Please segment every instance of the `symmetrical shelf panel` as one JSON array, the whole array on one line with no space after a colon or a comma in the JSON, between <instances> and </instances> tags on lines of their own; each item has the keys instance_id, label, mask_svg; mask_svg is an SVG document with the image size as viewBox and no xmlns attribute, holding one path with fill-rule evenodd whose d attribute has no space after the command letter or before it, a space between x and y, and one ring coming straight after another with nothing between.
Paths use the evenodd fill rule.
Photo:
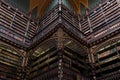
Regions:
<instances>
[{"instance_id":1,"label":"symmetrical shelf panel","mask_svg":"<svg viewBox=\"0 0 120 80\"><path fill-rule=\"evenodd\" d=\"M11 7L11 6L4 2L1 3L0 10L2 12L0 18L1 16L0 23L1 28L0 29L2 37L4 36L6 39L8 36L8 40L13 40L14 38L14 43L15 42L19 41L22 44L29 46L30 44L35 42L44 36L45 36L45 33L49 32L56 27L48 27L51 26L56 25L60 23L58 18L61 16L61 23L66 25L69 26L73 26L71 27L66 27L67 29L71 29L71 30L73 33L81 38L82 38L89 43L91 43L103 37L103 36L103 34L107 32L108 33L104 35L105 36L120 29L120 19L119 21L120 15L120 5L118 1L116 0L107 0L99 4L99 6L94 9L90 11L89 10L89 15L85 16L79 21L79 17L77 16L73 13L68 10L63 4L61 5L62 9L63 10L59 11L59 5L57 5L48 13L43 16L40 20L35 22L35 21L31 19L31 17L21 12L16 8ZM37 22L39 23L36 23ZM82 32L84 33L81 33Z\"/></svg>"},{"instance_id":2,"label":"symmetrical shelf panel","mask_svg":"<svg viewBox=\"0 0 120 80\"><path fill-rule=\"evenodd\" d=\"M71 37L76 39L80 41L84 44L84 40L88 43L88 44L96 41L114 32L119 31L120 31L120 3L116 0L107 0L99 4L99 6L89 12L89 14L83 17L79 20L80 16L75 15L75 14L68 9L62 4L61 5L57 5L46 14L44 16L37 20L33 20L31 16L23 13L18 9L11 6L3 0L1 1L0 2L0 38L1 40L5 40L10 43L13 42L21 46L28 48L32 46L36 47L35 43L38 45L37 43L41 40L41 41L47 38L52 35L55 31L56 29L61 28L67 33L68 32ZM89 67L86 63L86 56L80 55L79 53L75 52L70 48L68 46L64 47L63 51L61 51L57 50L55 46L54 47L50 47L46 52L44 49L44 53L39 53L37 54L41 54L30 62L29 80L49 80L57 80L59 76L58 77L59 73L63 73L62 76L63 76L63 80L69 79L70 80L77 80L77 78L85 79L86 80L91 80L89 79L85 78L89 76L84 75L87 70ZM101 80L119 79L120 72L120 42L117 42L116 44L110 45L99 51L94 55L95 57L95 62L96 74L97 80ZM10 50L7 50L1 47L0 48L0 79L2 79L19 80L21 67L20 65L22 60L21 61L22 58L14 52ZM61 64L60 63L59 56L59 52L62 52ZM59 69L59 66L62 64L62 69ZM83 43L81 39L84 39ZM111 75L115 75L113 76L111 78ZM79 52L82 54L82 51ZM78 49L78 45L77 48L75 47L77 49Z\"/></svg>"},{"instance_id":3,"label":"symmetrical shelf panel","mask_svg":"<svg viewBox=\"0 0 120 80\"><path fill-rule=\"evenodd\" d=\"M108 78L110 77L104 77L113 73L114 74L114 73L118 73L118 75L120 75L119 71L120 69L120 41L117 42L109 45L108 45L103 48L95 54L95 61L96 71L96 75L98 79L96 80L100 80L103 79L103 80ZM115 74L113 77L112 75L110 79L115 79L115 80L119 79L119 76L116 75L115 77Z\"/></svg>"},{"instance_id":4,"label":"symmetrical shelf panel","mask_svg":"<svg viewBox=\"0 0 120 80\"><path fill-rule=\"evenodd\" d=\"M76 54L74 53L71 53L66 51L62 53L62 68L64 69L60 69L59 66L60 63L59 62L60 57L59 56L59 51L56 51L55 48L51 48L51 49L44 53L45 54L38 53L40 54L41 54L41 55L33 60L32 59L31 67L30 76L31 74L30 79L30 80L41 79L46 80L50 79L48 80L59 80L59 75L58 77L59 73L58 74L59 70L59 69L63 71L63 72L62 76L63 75L62 79L65 80L67 79L72 80L77 80L78 75L81 79L83 79L90 80L88 79L83 75L82 74L83 74L82 71L85 71L86 69L86 67L84 63L86 61L83 59L79 59L77 55L77 53L76 56L77 57L75 57L71 55ZM67 72L71 72L70 74ZM81 74L79 73L81 72Z\"/></svg>"},{"instance_id":5,"label":"symmetrical shelf panel","mask_svg":"<svg viewBox=\"0 0 120 80\"><path fill-rule=\"evenodd\" d=\"M104 35L105 36L113 32L120 29L120 8L119 4L120 6L119 2L116 1L118 0L107 0L105 1L100 4L99 5L99 6L89 12L89 15L82 19L81 23L83 31L88 36L84 39L87 40L88 40L89 44L90 42L94 42L94 41L103 37L103 34L105 34L107 31L107 33L108 34ZM88 19L89 17L89 21ZM85 31L84 29L85 27Z\"/></svg>"},{"instance_id":6,"label":"symmetrical shelf panel","mask_svg":"<svg viewBox=\"0 0 120 80\"><path fill-rule=\"evenodd\" d=\"M41 79L39 80L44 79L45 80L46 79L47 80L49 78L51 80L53 79L54 80L54 78L57 78L57 71L58 73L57 68L58 64L57 66L58 59L57 52L56 53L55 48L52 48L46 52L33 60L31 66L30 76L31 74L30 79L30 80Z\"/></svg>"},{"instance_id":7,"label":"symmetrical shelf panel","mask_svg":"<svg viewBox=\"0 0 120 80\"><path fill-rule=\"evenodd\" d=\"M17 52L13 51L12 50L5 47L0 46L0 79L3 80L20 80L21 72L20 74L21 70L21 65L22 57L20 55L19 56Z\"/></svg>"},{"instance_id":8,"label":"symmetrical shelf panel","mask_svg":"<svg viewBox=\"0 0 120 80\"><path fill-rule=\"evenodd\" d=\"M2 33L0 33L2 37L6 37L5 38L11 41L12 40L15 42L27 45L28 47L30 44L30 40L35 34L37 27L36 23L29 17L31 16L28 16L25 14L21 12L16 8L15 8L4 2L1 2L0 7L0 13L1 11L0 16L1 14L0 19L0 32Z\"/></svg>"}]
</instances>

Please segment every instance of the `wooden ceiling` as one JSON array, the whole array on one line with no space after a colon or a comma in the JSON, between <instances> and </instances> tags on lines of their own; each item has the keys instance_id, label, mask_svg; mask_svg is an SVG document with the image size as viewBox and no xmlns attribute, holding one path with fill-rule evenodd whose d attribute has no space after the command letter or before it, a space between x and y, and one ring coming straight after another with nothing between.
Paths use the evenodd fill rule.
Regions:
<instances>
[{"instance_id":1,"label":"wooden ceiling","mask_svg":"<svg viewBox=\"0 0 120 80\"><path fill-rule=\"evenodd\" d=\"M43 14L47 7L52 1L53 0L30 0L30 11L32 11L36 6L37 8L37 15L40 16Z\"/></svg>"},{"instance_id":2,"label":"wooden ceiling","mask_svg":"<svg viewBox=\"0 0 120 80\"><path fill-rule=\"evenodd\" d=\"M53 0L30 0L30 9L29 10L31 11L35 8L37 7L37 15L40 16L43 14L47 7ZM88 0L68 0L69 2L72 6L74 10L77 14L80 14L80 6L81 4L85 6L87 9L88 7Z\"/></svg>"},{"instance_id":3,"label":"wooden ceiling","mask_svg":"<svg viewBox=\"0 0 120 80\"><path fill-rule=\"evenodd\" d=\"M77 14L80 14L81 10L80 12L80 7L81 3L83 5L87 8L88 8L88 0L68 0L72 6L74 10Z\"/></svg>"}]
</instances>

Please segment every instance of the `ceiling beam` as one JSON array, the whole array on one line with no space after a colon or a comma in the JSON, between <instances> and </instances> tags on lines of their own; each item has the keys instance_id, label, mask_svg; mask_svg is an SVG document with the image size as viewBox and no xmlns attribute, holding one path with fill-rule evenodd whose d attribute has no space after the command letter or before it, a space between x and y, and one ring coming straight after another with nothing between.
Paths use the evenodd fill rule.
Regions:
<instances>
[{"instance_id":1,"label":"ceiling beam","mask_svg":"<svg viewBox=\"0 0 120 80\"><path fill-rule=\"evenodd\" d=\"M77 4L74 0L68 0L72 6L75 12L79 13L80 8L79 10L78 2Z\"/></svg>"},{"instance_id":2,"label":"ceiling beam","mask_svg":"<svg viewBox=\"0 0 120 80\"><path fill-rule=\"evenodd\" d=\"M40 16L38 17L42 16L45 11L47 7L52 1L53 0L30 0L30 7L29 11L30 9L30 13L33 9L37 7L37 16ZM80 6L81 4L85 6L87 9L88 7L88 0L68 0L72 6L75 12L75 13L80 14L81 14Z\"/></svg>"},{"instance_id":3,"label":"ceiling beam","mask_svg":"<svg viewBox=\"0 0 120 80\"><path fill-rule=\"evenodd\" d=\"M30 0L29 12L30 11L31 11L41 3L40 0Z\"/></svg>"},{"instance_id":4,"label":"ceiling beam","mask_svg":"<svg viewBox=\"0 0 120 80\"><path fill-rule=\"evenodd\" d=\"M36 6L37 8L37 16L40 16L38 17L42 16L48 5L50 4L52 0L30 0L30 6L29 10L31 12Z\"/></svg>"},{"instance_id":5,"label":"ceiling beam","mask_svg":"<svg viewBox=\"0 0 120 80\"><path fill-rule=\"evenodd\" d=\"M87 9L88 7L88 0L79 0L81 4L83 4Z\"/></svg>"},{"instance_id":6,"label":"ceiling beam","mask_svg":"<svg viewBox=\"0 0 120 80\"><path fill-rule=\"evenodd\" d=\"M81 13L80 8L81 3L83 5L87 8L88 8L88 0L68 0L72 6L74 10L77 14L80 14Z\"/></svg>"},{"instance_id":7,"label":"ceiling beam","mask_svg":"<svg viewBox=\"0 0 120 80\"><path fill-rule=\"evenodd\" d=\"M38 8L37 15L40 17L42 15L44 10L46 6L46 1L48 0L41 0L40 5L39 3Z\"/></svg>"}]
</instances>

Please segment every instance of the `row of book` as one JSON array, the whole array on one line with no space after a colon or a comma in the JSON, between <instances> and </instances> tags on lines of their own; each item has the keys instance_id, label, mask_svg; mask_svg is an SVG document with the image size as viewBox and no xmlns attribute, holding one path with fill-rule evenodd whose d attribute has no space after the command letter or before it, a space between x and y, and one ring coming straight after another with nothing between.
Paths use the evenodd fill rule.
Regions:
<instances>
[{"instance_id":1,"label":"row of book","mask_svg":"<svg viewBox=\"0 0 120 80\"><path fill-rule=\"evenodd\" d=\"M75 64L79 66L80 66L80 67L85 69L85 62L84 64L85 60L83 59L79 59L79 57L75 57L75 53L74 55L71 53L67 51L66 50L63 56L64 59L63 60L65 63L70 64L74 63ZM71 54L73 55L70 55Z\"/></svg>"},{"instance_id":2,"label":"row of book","mask_svg":"<svg viewBox=\"0 0 120 80\"><path fill-rule=\"evenodd\" d=\"M103 1L103 2L99 4L99 6L94 9L89 11L89 15L84 17L81 19L81 24L82 30L88 37L91 33L91 28L92 30L92 32L96 32L103 28L104 26L105 28L105 29L109 27L109 25L114 25L112 24L117 22L115 21L119 22L120 15L119 17L120 13L119 14L120 9L119 11L119 5L117 1L115 0L106 0L108 1Z\"/></svg>"},{"instance_id":3,"label":"row of book","mask_svg":"<svg viewBox=\"0 0 120 80\"><path fill-rule=\"evenodd\" d=\"M119 60L120 54L120 48L119 44L120 44L118 40L118 43L116 42L112 44L110 45L112 46L107 45L103 47L106 47L102 49L97 52L95 56L95 60L96 64L95 62L96 71L96 75L98 79L99 80L100 77L100 80L103 76L104 73L104 76L110 74L108 73L112 73L114 71L118 71L120 67L120 63L119 65L120 59ZM116 78L115 76L109 79L111 79L114 78L112 79ZM106 79L108 78L104 78L103 80ZM114 79L116 80L118 79Z\"/></svg>"},{"instance_id":4,"label":"row of book","mask_svg":"<svg viewBox=\"0 0 120 80\"><path fill-rule=\"evenodd\" d=\"M39 19L35 21L39 24L37 24L38 29L37 29L36 33L39 33L47 27L54 21L58 18L58 11L59 9L57 4L56 6L53 7L55 8L53 8L48 12L43 15L39 18L37 18Z\"/></svg>"},{"instance_id":5,"label":"row of book","mask_svg":"<svg viewBox=\"0 0 120 80\"><path fill-rule=\"evenodd\" d=\"M110 55L116 52L120 51L120 46L117 46L117 47L103 52L104 53L98 54L98 57L99 59Z\"/></svg>"},{"instance_id":6,"label":"row of book","mask_svg":"<svg viewBox=\"0 0 120 80\"><path fill-rule=\"evenodd\" d=\"M21 42L25 42L26 44L30 44L30 39L34 36L36 31L37 31L37 26L35 22L33 22L35 21L31 19L30 16L23 13L18 10L17 8L13 7L9 4L3 1L3 3L2 1L0 5L1 5L0 9L1 15L0 23L1 21L0 25L3 30L7 32L11 33L11 35L15 35L13 36L10 36L9 34L5 34ZM20 38L20 40L15 38L15 37L14 36L16 36L16 37Z\"/></svg>"},{"instance_id":7,"label":"row of book","mask_svg":"<svg viewBox=\"0 0 120 80\"><path fill-rule=\"evenodd\" d=\"M39 52L40 55L32 59L31 63L29 64L31 67L30 74L28 74L32 76L30 76L30 80L41 79L39 80L43 79L41 80L46 80L46 77L50 76L48 77L53 76L52 74L56 75L53 73L55 72L52 73L51 71L51 73L48 71L53 69L53 71L55 67L56 69L58 65L57 66L58 62L58 58L56 50L56 48L52 47L54 48L52 48L48 50L45 50L47 51L42 54Z\"/></svg>"},{"instance_id":8,"label":"row of book","mask_svg":"<svg viewBox=\"0 0 120 80\"><path fill-rule=\"evenodd\" d=\"M19 56L21 55L16 54L18 53L8 48L3 48L5 47L0 46L0 79L5 80L20 80L20 77L21 73L20 75L21 66L20 68L21 65L22 57Z\"/></svg>"},{"instance_id":9,"label":"row of book","mask_svg":"<svg viewBox=\"0 0 120 80\"><path fill-rule=\"evenodd\" d=\"M87 69L86 68L85 61L87 59L81 58L80 60L80 57L78 57L82 55L76 53L76 54L69 51L70 50L64 50L63 52L59 51L61 52L54 50L56 49L52 48L50 49L43 54L40 55L32 60L30 64L29 64L31 68L30 67L30 72L29 77L30 75L30 80L38 80L36 79L45 80L56 80L60 79L61 76L62 80L67 80L65 79L73 80L77 80L78 73L81 73L81 78L82 79L86 78L87 77L83 76L82 75L86 75L82 73ZM59 61L60 58L58 53L62 53L61 64ZM72 73L70 74L67 73ZM88 80L90 79L85 79ZM78 54L79 56L77 56ZM65 74L62 74L63 73Z\"/></svg>"},{"instance_id":10,"label":"row of book","mask_svg":"<svg viewBox=\"0 0 120 80\"><path fill-rule=\"evenodd\" d=\"M96 78L99 80L119 80L120 78L120 74L119 70L117 71L115 71L110 73L106 75L103 75L102 77Z\"/></svg>"},{"instance_id":11,"label":"row of book","mask_svg":"<svg viewBox=\"0 0 120 80\"><path fill-rule=\"evenodd\" d=\"M89 77L88 79L86 75L88 74L84 75L82 74L84 73L80 73L79 70L76 70L72 68L70 68L66 66L64 66L63 69L63 80L91 80Z\"/></svg>"},{"instance_id":12,"label":"row of book","mask_svg":"<svg viewBox=\"0 0 120 80\"><path fill-rule=\"evenodd\" d=\"M67 9L63 4L62 6L62 17L66 20L72 25L76 28L79 29L79 23L78 18L75 14L74 16L74 13L73 13Z\"/></svg>"},{"instance_id":13,"label":"row of book","mask_svg":"<svg viewBox=\"0 0 120 80\"><path fill-rule=\"evenodd\" d=\"M57 80L58 78L58 68L55 68L51 70L50 68L47 72L46 72L36 76L36 77L29 79L30 80Z\"/></svg>"}]
</instances>

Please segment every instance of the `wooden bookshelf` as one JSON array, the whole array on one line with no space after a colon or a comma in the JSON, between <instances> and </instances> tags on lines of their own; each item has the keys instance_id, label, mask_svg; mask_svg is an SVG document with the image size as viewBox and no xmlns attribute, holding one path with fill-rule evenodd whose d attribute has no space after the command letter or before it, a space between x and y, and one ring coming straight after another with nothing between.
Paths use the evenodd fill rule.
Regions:
<instances>
[{"instance_id":1,"label":"wooden bookshelf","mask_svg":"<svg viewBox=\"0 0 120 80\"><path fill-rule=\"evenodd\" d=\"M14 51L11 49L9 49L5 47L0 46L0 79L5 80L19 80L20 78L20 73L19 69L18 69L21 64L21 59L23 59L19 57L21 56L19 55Z\"/></svg>"},{"instance_id":2,"label":"wooden bookshelf","mask_svg":"<svg viewBox=\"0 0 120 80\"><path fill-rule=\"evenodd\" d=\"M104 47L104 48L96 53L95 58L95 60L96 64L95 62L96 70L96 75L98 79L99 80L102 78L107 79L108 77L105 78L104 76L107 76L110 72L113 73L110 71L118 71L118 70L120 67L120 62L119 64L120 59L119 61L119 55L120 49L119 48L120 46L116 46L120 43L119 42L115 42L117 43L114 43L108 46L109 45L105 46ZM118 78L118 76L113 76L109 79L114 79L115 77ZM102 75L103 74L105 75Z\"/></svg>"}]
</instances>

